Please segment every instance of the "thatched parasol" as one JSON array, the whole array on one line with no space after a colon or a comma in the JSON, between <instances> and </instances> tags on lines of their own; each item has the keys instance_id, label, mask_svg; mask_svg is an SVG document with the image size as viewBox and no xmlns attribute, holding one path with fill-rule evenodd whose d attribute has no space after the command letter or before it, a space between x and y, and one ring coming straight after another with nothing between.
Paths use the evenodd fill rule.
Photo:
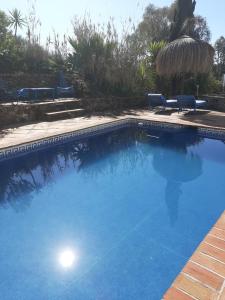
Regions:
<instances>
[{"instance_id":1,"label":"thatched parasol","mask_svg":"<svg viewBox=\"0 0 225 300\"><path fill-rule=\"evenodd\" d=\"M161 49L157 56L156 65L157 73L162 76L166 76L171 77L182 74L186 73L199 74L197 73L203 74L209 72L213 64L214 52L214 48L206 42L204 41L197 40L188 36L182 36L168 44L165 48Z\"/></svg>"}]
</instances>

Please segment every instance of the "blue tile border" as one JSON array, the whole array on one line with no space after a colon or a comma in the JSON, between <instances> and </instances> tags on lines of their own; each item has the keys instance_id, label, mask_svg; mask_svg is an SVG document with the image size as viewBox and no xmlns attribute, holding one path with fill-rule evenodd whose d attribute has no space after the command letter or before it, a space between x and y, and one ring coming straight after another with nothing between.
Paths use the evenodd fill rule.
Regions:
<instances>
[{"instance_id":1,"label":"blue tile border","mask_svg":"<svg viewBox=\"0 0 225 300\"><path fill-rule=\"evenodd\" d=\"M77 130L75 131L46 138L19 145L7 148L0 150L0 161L6 160L39 150L54 146L72 141L75 141L79 139L93 136L98 135L112 131L114 129L118 129L131 126L129 120L125 120L116 121L95 126Z\"/></svg>"},{"instance_id":2,"label":"blue tile border","mask_svg":"<svg viewBox=\"0 0 225 300\"><path fill-rule=\"evenodd\" d=\"M149 127L158 129L162 128L163 129L177 130L177 131L189 128L190 129L194 129L199 136L205 138L215 139L224 140L225 142L225 129L214 128L206 127L200 127L192 125L184 125L172 123L167 123L163 122L146 120L140 119L135 119L135 122L144 128L148 128Z\"/></svg>"},{"instance_id":3,"label":"blue tile border","mask_svg":"<svg viewBox=\"0 0 225 300\"><path fill-rule=\"evenodd\" d=\"M136 118L126 118L128 119L119 120L106 123L94 126L55 136L50 137L20 145L7 148L0 150L0 161L6 160L32 152L68 142L77 140L82 138L86 138L98 135L109 132L113 130L118 129L134 126L134 127L149 128L161 129L178 130L182 130L186 128L192 128L196 130L198 135L202 137L214 139L220 139L225 140L225 130L212 128L201 127L182 125L178 124L155 121L148 120Z\"/></svg>"}]
</instances>

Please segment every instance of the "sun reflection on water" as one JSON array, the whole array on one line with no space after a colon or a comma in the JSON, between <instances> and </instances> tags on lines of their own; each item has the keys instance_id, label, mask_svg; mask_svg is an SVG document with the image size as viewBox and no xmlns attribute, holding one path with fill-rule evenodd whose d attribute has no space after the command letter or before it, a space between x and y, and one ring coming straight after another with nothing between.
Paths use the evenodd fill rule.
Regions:
<instances>
[{"instance_id":1,"label":"sun reflection on water","mask_svg":"<svg viewBox=\"0 0 225 300\"><path fill-rule=\"evenodd\" d=\"M64 269L69 269L75 266L77 263L79 259L78 253L73 249L71 248L63 248L59 253L58 258L58 262L60 266Z\"/></svg>"}]
</instances>

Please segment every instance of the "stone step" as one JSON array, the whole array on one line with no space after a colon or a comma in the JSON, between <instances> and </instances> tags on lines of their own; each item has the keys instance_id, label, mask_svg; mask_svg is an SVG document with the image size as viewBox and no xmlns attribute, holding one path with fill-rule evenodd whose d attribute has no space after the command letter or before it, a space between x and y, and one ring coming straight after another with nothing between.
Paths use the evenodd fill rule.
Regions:
<instances>
[{"instance_id":1,"label":"stone step","mask_svg":"<svg viewBox=\"0 0 225 300\"><path fill-rule=\"evenodd\" d=\"M50 121L63 119L67 119L71 118L80 117L84 115L85 110L80 108L78 109L67 110L57 111L45 113L46 119Z\"/></svg>"},{"instance_id":2,"label":"stone step","mask_svg":"<svg viewBox=\"0 0 225 300\"><path fill-rule=\"evenodd\" d=\"M37 107L42 111L46 113L50 112L70 110L81 108L82 104L82 101L79 99L63 99L57 100L57 99L54 101L47 101L36 103L31 103L31 106Z\"/></svg>"}]
</instances>

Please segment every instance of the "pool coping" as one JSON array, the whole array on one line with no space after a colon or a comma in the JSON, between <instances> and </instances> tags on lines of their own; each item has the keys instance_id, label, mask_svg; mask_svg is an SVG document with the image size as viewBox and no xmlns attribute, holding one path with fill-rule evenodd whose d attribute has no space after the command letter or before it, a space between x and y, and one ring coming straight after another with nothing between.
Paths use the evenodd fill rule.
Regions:
<instances>
[{"instance_id":1,"label":"pool coping","mask_svg":"<svg viewBox=\"0 0 225 300\"><path fill-rule=\"evenodd\" d=\"M184 268L172 284L164 296L162 300L194 300L198 299L203 300L211 299L218 300L225 300L225 211L222 216L197 249ZM92 136L108 132L112 130L131 126L147 127L169 129L177 130L189 128L195 129L201 137L216 139L225 139L225 128L212 127L208 126L196 126L196 124L179 124L170 122L151 120L139 117L127 117L117 120L109 121L99 124L83 127L85 128L70 131L34 140L24 143L2 148L0 150L0 161L3 161L32 152L75 140L83 138L88 138ZM205 253L201 248L206 244L213 248L215 252L222 252L224 261L220 261L214 254ZM204 257L206 261L200 262L196 259L200 257ZM211 238L215 240L210 244L207 240ZM224 267L223 276L221 276L221 268ZM223 245L218 247L215 243L219 243ZM218 285L218 279L220 283ZM210 261L210 266L208 265Z\"/></svg>"},{"instance_id":2,"label":"pool coping","mask_svg":"<svg viewBox=\"0 0 225 300\"><path fill-rule=\"evenodd\" d=\"M45 148L64 143L78 139L91 137L92 136L108 132L112 130L134 125L142 127L147 126L147 127L169 129L177 130L182 129L191 128L196 130L198 134L202 137L206 137L214 139L225 139L225 128L212 127L206 126L197 126L194 124L180 124L169 122L165 122L147 119L143 118L127 117L117 120L109 121L99 124L88 126L83 128L70 131L37 139L24 143L14 145L6 147L0 148L0 162L6 160Z\"/></svg>"},{"instance_id":3,"label":"pool coping","mask_svg":"<svg viewBox=\"0 0 225 300\"><path fill-rule=\"evenodd\" d=\"M225 210L219 219L200 244L185 266L164 295L163 300L225 300Z\"/></svg>"}]
</instances>

